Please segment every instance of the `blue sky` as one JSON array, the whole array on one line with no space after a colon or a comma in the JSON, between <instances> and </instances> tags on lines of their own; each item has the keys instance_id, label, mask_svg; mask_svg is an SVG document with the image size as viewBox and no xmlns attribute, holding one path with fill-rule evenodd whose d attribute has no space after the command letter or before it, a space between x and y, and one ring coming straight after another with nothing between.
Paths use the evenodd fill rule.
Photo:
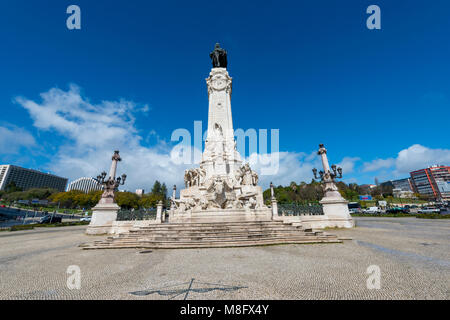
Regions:
<instances>
[{"instance_id":1,"label":"blue sky","mask_svg":"<svg viewBox=\"0 0 450 320\"><path fill-rule=\"evenodd\" d=\"M382 180L408 176L408 171L436 163L450 165L449 121L450 115L450 26L448 1L231 1L225 3L208 1L87 1L79 0L29 1L16 0L0 2L1 71L0 76L0 161L48 171L74 179L82 175L94 175L108 166L111 150L120 148L124 161L120 165L130 176L129 188L142 187L148 189L155 179L178 184L182 182L182 166L169 166L172 132L179 127L193 131L193 120L202 120L206 126L208 104L205 80L211 68L209 53L217 41L229 52L229 72L233 79L232 111L235 128L280 129L280 174L262 179L265 184L271 179L277 184L311 179L310 168L319 165L313 153L320 142L326 144L331 162L342 164L346 182L372 183L375 176ZM72 4L80 5L82 30L68 30L66 8ZM381 7L381 30L368 30L366 9L371 3Z\"/></svg>"}]
</instances>

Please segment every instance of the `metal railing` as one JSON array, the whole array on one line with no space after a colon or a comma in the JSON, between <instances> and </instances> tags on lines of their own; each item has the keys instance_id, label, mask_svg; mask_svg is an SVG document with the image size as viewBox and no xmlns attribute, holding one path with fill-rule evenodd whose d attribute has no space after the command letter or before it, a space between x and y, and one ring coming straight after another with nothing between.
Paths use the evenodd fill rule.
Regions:
<instances>
[{"instance_id":1,"label":"metal railing","mask_svg":"<svg viewBox=\"0 0 450 320\"><path fill-rule=\"evenodd\" d=\"M281 216L289 216L310 215L323 215L323 209L322 205L318 204L297 204L293 203L295 204L278 204L278 214Z\"/></svg>"},{"instance_id":2,"label":"metal railing","mask_svg":"<svg viewBox=\"0 0 450 320\"><path fill-rule=\"evenodd\" d=\"M147 209L129 209L131 210L123 209L119 210L117 216L117 221L121 221L140 220L155 220L156 218L156 208L151 208Z\"/></svg>"}]
</instances>

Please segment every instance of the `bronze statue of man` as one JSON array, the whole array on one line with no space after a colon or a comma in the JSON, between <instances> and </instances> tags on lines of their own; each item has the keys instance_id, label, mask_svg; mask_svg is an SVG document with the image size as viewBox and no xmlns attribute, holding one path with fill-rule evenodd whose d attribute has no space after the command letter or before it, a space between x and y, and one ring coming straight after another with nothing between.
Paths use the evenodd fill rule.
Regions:
<instances>
[{"instance_id":1,"label":"bronze statue of man","mask_svg":"<svg viewBox=\"0 0 450 320\"><path fill-rule=\"evenodd\" d=\"M220 44L216 42L215 49L210 53L210 57L212 61L213 68L219 68L217 67L223 68L227 68L227 51L222 48L220 48Z\"/></svg>"}]
</instances>

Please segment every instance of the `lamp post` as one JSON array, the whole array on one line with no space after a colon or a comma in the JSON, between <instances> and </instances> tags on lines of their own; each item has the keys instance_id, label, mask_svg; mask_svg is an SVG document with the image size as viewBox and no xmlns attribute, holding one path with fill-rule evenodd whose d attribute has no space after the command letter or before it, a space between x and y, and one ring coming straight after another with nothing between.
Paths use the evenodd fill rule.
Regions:
<instances>
[{"instance_id":1,"label":"lamp post","mask_svg":"<svg viewBox=\"0 0 450 320\"><path fill-rule=\"evenodd\" d=\"M100 200L96 206L92 210L92 219L86 231L87 234L103 234L112 232L113 223L117 218L117 214L120 208L114 201L115 193L120 185L124 185L127 177L125 173L116 178L117 163L121 161L119 151L114 151L110 168L109 175L104 171L99 175L97 177L98 183L102 185L103 192Z\"/></svg>"},{"instance_id":2,"label":"lamp post","mask_svg":"<svg viewBox=\"0 0 450 320\"><path fill-rule=\"evenodd\" d=\"M327 151L322 143L321 145L320 143L318 153L321 157L322 162L324 170L324 171L320 170L319 173L319 177L317 174L317 169L315 168L312 169L314 176L315 180L319 180L324 183L332 183L336 182L336 179L338 179L342 178L342 167L337 167L334 163L331 167L331 171L328 161L327 156Z\"/></svg>"},{"instance_id":3,"label":"lamp post","mask_svg":"<svg viewBox=\"0 0 450 320\"><path fill-rule=\"evenodd\" d=\"M126 181L127 175L123 173L121 177L115 177L117 167L117 163L122 160L119 155L119 151L115 151L112 160L110 171L108 178L107 178L107 173L104 171L99 175L97 177L98 182L102 185L103 189L103 193L99 203L114 203L114 197L115 193L120 185L124 185L125 181Z\"/></svg>"},{"instance_id":4,"label":"lamp post","mask_svg":"<svg viewBox=\"0 0 450 320\"><path fill-rule=\"evenodd\" d=\"M323 170L318 171L316 168L312 169L315 180L320 180L324 190L324 196L320 202L323 206L323 212L327 219L327 223L329 227L341 227L350 228L354 226L353 220L349 213L348 202L340 194L336 185L336 180L342 178L342 167L337 167L334 163L330 168L327 156L327 151L323 144L319 144L319 149L317 154L321 156Z\"/></svg>"},{"instance_id":5,"label":"lamp post","mask_svg":"<svg viewBox=\"0 0 450 320\"><path fill-rule=\"evenodd\" d=\"M329 164L327 156L327 151L322 143L321 145L320 143L318 153L321 157L323 168L323 172L322 170L318 171L315 167L312 170L315 180L320 180L324 187L325 196L333 196L338 196L338 189L335 183L337 182L336 179L342 178L342 167L337 167L334 163L331 167L331 171ZM319 175L316 174L319 173Z\"/></svg>"}]
</instances>

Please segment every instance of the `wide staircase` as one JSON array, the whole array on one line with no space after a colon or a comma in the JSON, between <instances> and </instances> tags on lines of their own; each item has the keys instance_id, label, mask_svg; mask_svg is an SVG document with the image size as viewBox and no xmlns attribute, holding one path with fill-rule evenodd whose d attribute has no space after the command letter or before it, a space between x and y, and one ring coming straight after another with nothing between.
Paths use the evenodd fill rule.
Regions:
<instances>
[{"instance_id":1,"label":"wide staircase","mask_svg":"<svg viewBox=\"0 0 450 320\"><path fill-rule=\"evenodd\" d=\"M176 248L206 248L239 247L264 245L287 244L316 243L332 243L343 242L335 236L321 231L315 231L277 221L258 221L254 222L232 222L210 223L171 223L155 224L130 230L129 232L109 237L103 240L81 245L85 249L103 249L136 248L167 249Z\"/></svg>"}]
</instances>

